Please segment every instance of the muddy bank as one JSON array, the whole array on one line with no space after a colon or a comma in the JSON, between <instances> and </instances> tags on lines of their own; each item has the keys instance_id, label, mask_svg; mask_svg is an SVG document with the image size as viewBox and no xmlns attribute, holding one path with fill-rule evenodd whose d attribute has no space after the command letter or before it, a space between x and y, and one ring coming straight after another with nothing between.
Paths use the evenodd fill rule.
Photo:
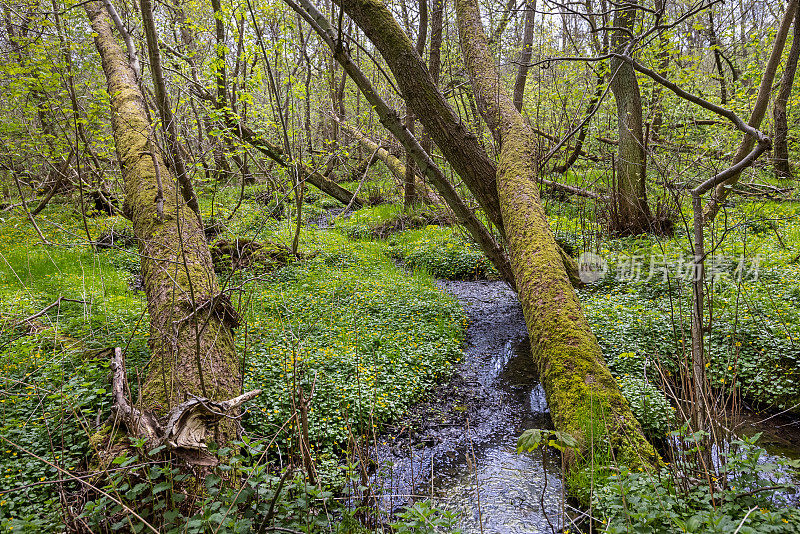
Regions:
<instances>
[{"instance_id":1,"label":"muddy bank","mask_svg":"<svg viewBox=\"0 0 800 534\"><path fill-rule=\"evenodd\" d=\"M385 434L374 455L381 468L373 483L382 496L382 508L395 512L415 498L431 496L438 505L461 513L463 532L481 532L510 534L549 531L548 520L557 526L563 497L558 456L550 452L544 463L541 454L516 454L516 439L525 428L552 428L543 390L532 367L524 317L515 295L503 282L457 282L439 281L441 288L457 297L467 312L470 322L464 349L464 357L450 381L442 385Z\"/></svg>"}]
</instances>

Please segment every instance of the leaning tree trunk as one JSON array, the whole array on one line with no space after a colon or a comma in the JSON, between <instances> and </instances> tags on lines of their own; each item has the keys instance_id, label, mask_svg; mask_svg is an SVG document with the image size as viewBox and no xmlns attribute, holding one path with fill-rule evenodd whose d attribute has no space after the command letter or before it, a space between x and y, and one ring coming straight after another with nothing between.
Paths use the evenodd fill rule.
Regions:
<instances>
[{"instance_id":1,"label":"leaning tree trunk","mask_svg":"<svg viewBox=\"0 0 800 534\"><path fill-rule=\"evenodd\" d=\"M614 212L612 218L612 227L618 234L637 234L651 230L652 216L646 197L645 176L646 169L643 132L642 103L639 85L633 67L617 58L611 60L611 89L614 95L617 109L619 138L616 165L616 178L614 186ZM626 49L631 41L630 35L634 28L637 8L635 2L624 8L617 8L614 19L613 26L617 28L612 37L612 48L618 53L626 53Z\"/></svg>"},{"instance_id":2,"label":"leaning tree trunk","mask_svg":"<svg viewBox=\"0 0 800 534\"><path fill-rule=\"evenodd\" d=\"M497 177L498 193L507 235L510 260L530 337L534 360L538 366L555 428L575 436L581 447L577 457L567 458L572 468L586 469L592 461L595 468L609 467L612 456L621 463L636 467L650 464L654 453L604 361L599 347L565 271L545 213L541 205L537 186L536 141L535 135L498 84L498 77L483 30L477 0L456 0L457 20L461 45L481 113L501 147Z\"/></svg>"},{"instance_id":3,"label":"leaning tree trunk","mask_svg":"<svg viewBox=\"0 0 800 534\"><path fill-rule=\"evenodd\" d=\"M377 143L365 135L355 127L337 119L333 119L337 122L338 127L357 140L360 146L365 149L367 153L374 154L373 158L364 161L365 165L373 159L381 161L394 177L402 192L405 192L407 176L407 167L394 155ZM415 182L414 186L415 194L415 198L423 200L427 203L434 204L441 203L421 179L417 177L415 172ZM414 167L415 171L419 168L415 163ZM357 180L361 177L353 177L353 180ZM366 169L363 169L359 172L364 173ZM413 135L413 129L408 132Z\"/></svg>"},{"instance_id":4,"label":"leaning tree trunk","mask_svg":"<svg viewBox=\"0 0 800 534\"><path fill-rule=\"evenodd\" d=\"M772 51L765 68L748 125L755 129L759 129L767 109L777 69L780 63L787 36L797 7L797 0L790 0L780 26L776 34ZM710 224L725 201L730 191L738 180L741 173L737 172L727 180L717 186L711 199L708 203L704 215L704 223ZM757 140L749 134L745 134L731 164L735 165L744 159L753 149Z\"/></svg>"},{"instance_id":5,"label":"leaning tree trunk","mask_svg":"<svg viewBox=\"0 0 800 534\"><path fill-rule=\"evenodd\" d=\"M789 179L793 178L789 160L788 145L787 140L788 134L787 105L791 92L796 72L798 59L800 55L800 9L796 9L793 32L793 39L780 84L780 88L773 107L773 117L775 125L775 131L773 145L773 162L776 175L782 178Z\"/></svg>"},{"instance_id":6,"label":"leaning tree trunk","mask_svg":"<svg viewBox=\"0 0 800 534\"><path fill-rule=\"evenodd\" d=\"M145 102L126 57L112 34L107 15L99 1L84 3L91 22L111 98L111 122L124 182L126 214L132 221L139 246L150 321L150 337L151 363L140 394L139 405L146 413L163 414L194 396L220 400L235 397L241 389L241 371L234 344L233 330L238 324L237 315L226 295L220 293L209 250L200 221L186 204L177 189L175 177L163 158L146 115ZM218 441L223 442L235 438L236 426L227 419L219 426Z\"/></svg>"}]
</instances>

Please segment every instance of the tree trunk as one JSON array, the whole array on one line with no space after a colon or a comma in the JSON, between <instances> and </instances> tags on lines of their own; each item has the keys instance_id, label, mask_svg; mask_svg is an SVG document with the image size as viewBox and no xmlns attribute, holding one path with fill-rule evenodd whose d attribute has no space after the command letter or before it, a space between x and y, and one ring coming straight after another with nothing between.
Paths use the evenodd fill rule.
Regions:
<instances>
[{"instance_id":1,"label":"tree trunk","mask_svg":"<svg viewBox=\"0 0 800 534\"><path fill-rule=\"evenodd\" d=\"M619 140L616 164L616 178L614 186L614 212L612 218L612 228L617 234L636 234L645 232L651 229L652 216L647 202L645 182L646 175L641 96L636 74L630 65L617 58L611 60L611 89L614 95L617 109ZM634 30L637 7L634 3L616 9L613 25L617 29L612 36L612 49L618 53L624 53L631 41L630 33Z\"/></svg>"},{"instance_id":2,"label":"tree trunk","mask_svg":"<svg viewBox=\"0 0 800 534\"><path fill-rule=\"evenodd\" d=\"M787 7L781 24L776 34L771 55L765 67L754 107L748 124L753 128L758 129L767 110L771 91L777 69L780 63L787 36L797 7L797 0L791 0ZM711 224L733 186L738 180L741 173L739 172L717 186L711 199L707 205L704 217L706 224ZM756 139L746 133L733 159L732 166L741 161L753 150Z\"/></svg>"},{"instance_id":3,"label":"tree trunk","mask_svg":"<svg viewBox=\"0 0 800 534\"><path fill-rule=\"evenodd\" d=\"M214 399L227 399L237 396L241 386L241 371L234 344L233 330L238 324L237 315L226 295L220 293L207 243L200 222L183 201L177 190L175 178L154 141L151 126L146 117L144 100L125 55L112 34L107 15L99 1L84 4L91 23L111 97L111 120L118 155L123 174L125 195L125 211L132 221L139 247L150 321L151 364L140 394L139 404L148 412L165 413L193 395ZM224 442L236 437L236 425L227 419L219 427L218 442Z\"/></svg>"},{"instance_id":4,"label":"tree trunk","mask_svg":"<svg viewBox=\"0 0 800 534\"><path fill-rule=\"evenodd\" d=\"M375 158L383 163L390 172L394 175L397 180L402 182L406 174L406 167L399 159L377 143L366 136L356 128L344 122L337 121L339 128L343 129L359 143L365 150L369 154L375 153Z\"/></svg>"},{"instance_id":5,"label":"tree trunk","mask_svg":"<svg viewBox=\"0 0 800 534\"><path fill-rule=\"evenodd\" d=\"M717 36L714 25L713 10L711 7L708 12L709 25L708 30L709 40L709 44L713 51L718 80L720 84L720 99L723 106L727 104L728 99L727 94L727 88L725 75L722 60L722 56Z\"/></svg>"},{"instance_id":6,"label":"tree trunk","mask_svg":"<svg viewBox=\"0 0 800 534\"><path fill-rule=\"evenodd\" d=\"M150 0L141 0L140 4L144 31L146 39L156 101L166 139L169 145L169 156L171 165L175 172L184 199L189 207L200 217L200 211L198 201L181 153L177 126L168 95L162 69L157 35L153 18L152 7Z\"/></svg>"},{"instance_id":7,"label":"tree trunk","mask_svg":"<svg viewBox=\"0 0 800 534\"><path fill-rule=\"evenodd\" d=\"M404 206L407 210L415 203L418 195L415 182L416 176L416 167L412 154L406 154L406 161L404 183ZM417 36L417 42L415 48L418 54L422 57L424 53L427 37L428 13L427 4L427 0L419 0L419 24ZM413 113L406 105L406 127L413 136L415 133L415 118Z\"/></svg>"},{"instance_id":8,"label":"tree trunk","mask_svg":"<svg viewBox=\"0 0 800 534\"><path fill-rule=\"evenodd\" d=\"M650 136L649 140L658 140L663 122L663 85L655 83L652 90L650 105L652 115L649 132ZM658 68L659 72L662 76L666 76L670 58L669 45L669 40L666 35L664 30L658 30L658 37L657 52ZM665 0L656 0L656 10L662 21L665 11Z\"/></svg>"},{"instance_id":9,"label":"tree trunk","mask_svg":"<svg viewBox=\"0 0 800 534\"><path fill-rule=\"evenodd\" d=\"M443 16L445 5L447 0L433 0L434 4L431 16L431 26L430 45L428 67L429 73L433 82L434 86L438 86L441 66L441 53L443 22ZM424 151L430 154L432 149L432 139L426 130L422 134L421 145Z\"/></svg>"},{"instance_id":10,"label":"tree trunk","mask_svg":"<svg viewBox=\"0 0 800 534\"><path fill-rule=\"evenodd\" d=\"M382 162L395 178L395 181L404 193L407 185L408 170L406 166L394 155L351 125L341 121L337 121L339 128L346 132L358 141L360 146L368 153L374 155L370 160L374 159ZM415 171L414 176L415 182L414 186L415 192L415 198L422 200L427 203L440 204L442 200L435 197L436 196L417 175ZM366 166L369 160L364 160L365 167L360 170L358 177L352 177L353 180L359 180L362 174L367 171ZM414 170L418 169L415 163ZM409 154L412 159L414 154ZM413 131L408 132L413 135Z\"/></svg>"},{"instance_id":11,"label":"tree trunk","mask_svg":"<svg viewBox=\"0 0 800 534\"><path fill-rule=\"evenodd\" d=\"M782 178L789 179L793 177L789 161L788 145L787 141L788 131L787 112L786 112L788 100L790 96L796 72L798 60L800 56L800 9L796 9L793 31L793 39L792 43L773 108L773 116L775 125L773 161L776 175Z\"/></svg>"},{"instance_id":12,"label":"tree trunk","mask_svg":"<svg viewBox=\"0 0 800 534\"><path fill-rule=\"evenodd\" d=\"M501 143L497 180L501 209L507 233L510 260L530 337L534 360L537 364L555 428L572 434L581 445L578 456L566 455L569 467L579 469L588 468L590 460L596 470L610 465L613 456L620 463L635 467L648 465L653 459L653 451L604 362L599 345L590 328L565 271L545 213L539 199L535 153L536 142L535 135L514 107L512 101L499 86L497 73L489 51L476 0L456 0L457 21L462 50L483 117Z\"/></svg>"},{"instance_id":13,"label":"tree trunk","mask_svg":"<svg viewBox=\"0 0 800 534\"><path fill-rule=\"evenodd\" d=\"M518 61L518 69L515 81L513 96L513 102L516 109L521 112L523 104L525 87L529 69L529 65L532 55L532 48L534 33L534 27L536 8L536 0L529 0L526 11L524 24L522 45Z\"/></svg>"},{"instance_id":14,"label":"tree trunk","mask_svg":"<svg viewBox=\"0 0 800 534\"><path fill-rule=\"evenodd\" d=\"M329 22L316 9L310 0L299 0L300 7L291 0L285 0L288 4L305 18L331 49L336 60L340 63L370 104L382 123L401 143L407 152L413 155L420 171L436 189L453 212L457 219L481 248L498 271L502 279L506 281L513 287L514 277L507 257L503 248L475 214L460 197L458 192L413 136L404 127L397 114L380 96L364 73L355 65L347 52L336 44L336 36Z\"/></svg>"}]
</instances>

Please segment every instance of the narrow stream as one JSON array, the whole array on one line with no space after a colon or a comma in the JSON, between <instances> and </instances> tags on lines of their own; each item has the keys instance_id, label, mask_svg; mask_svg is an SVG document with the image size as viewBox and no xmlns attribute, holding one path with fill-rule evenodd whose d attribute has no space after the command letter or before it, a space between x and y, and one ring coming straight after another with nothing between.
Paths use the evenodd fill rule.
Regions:
<instances>
[{"instance_id":1,"label":"narrow stream","mask_svg":"<svg viewBox=\"0 0 800 534\"><path fill-rule=\"evenodd\" d=\"M515 294L501 282L441 282L439 287L459 298L470 319L462 364L452 381L438 390L433 401L426 403L405 423L399 424L394 433L376 452L378 463L384 467L374 482L383 489L383 505L388 510L397 510L411 501L410 497L432 496L436 505L460 513L460 527L464 533L507 534L550 532L548 521L557 526L563 496L558 457L549 453L544 460L541 454L516 454L516 440L522 431L529 428L552 428L543 389L532 369L524 317Z\"/></svg>"}]
</instances>

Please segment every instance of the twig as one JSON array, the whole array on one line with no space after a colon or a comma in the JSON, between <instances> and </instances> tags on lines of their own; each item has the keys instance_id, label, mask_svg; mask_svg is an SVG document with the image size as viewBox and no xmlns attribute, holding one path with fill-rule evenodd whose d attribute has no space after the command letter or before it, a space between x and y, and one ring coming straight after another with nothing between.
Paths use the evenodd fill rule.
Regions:
<instances>
[{"instance_id":1,"label":"twig","mask_svg":"<svg viewBox=\"0 0 800 534\"><path fill-rule=\"evenodd\" d=\"M76 303L87 304L87 302L83 300L65 298L60 296L58 299L38 312L18 322L17 327L23 323L31 321L39 317L44 314L51 309L61 304L61 302L71 302Z\"/></svg>"},{"instance_id":2,"label":"twig","mask_svg":"<svg viewBox=\"0 0 800 534\"><path fill-rule=\"evenodd\" d=\"M759 508L756 506L750 509L749 509L747 513L742 520L735 531L734 530L733 534L738 534L738 533L751 513L757 509Z\"/></svg>"}]
</instances>

